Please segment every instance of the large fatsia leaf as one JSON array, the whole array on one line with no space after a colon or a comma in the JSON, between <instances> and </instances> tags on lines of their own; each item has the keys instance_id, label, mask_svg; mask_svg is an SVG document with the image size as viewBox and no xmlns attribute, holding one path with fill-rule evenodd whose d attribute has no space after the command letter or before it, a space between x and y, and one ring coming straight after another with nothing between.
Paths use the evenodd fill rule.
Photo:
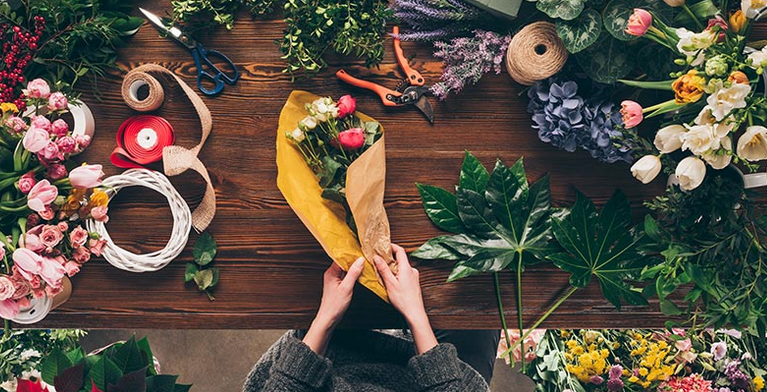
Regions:
<instances>
[{"instance_id":1,"label":"large fatsia leaf","mask_svg":"<svg viewBox=\"0 0 767 392\"><path fill-rule=\"evenodd\" d=\"M547 257L560 268L571 273L570 282L573 287L587 287L593 275L598 279L604 296L620 310L622 300L634 305L646 305L647 302L638 289L634 288L624 280L641 272L643 259L638 248L644 234L637 234L631 227L630 204L622 192L616 191L602 209L601 213L597 213L594 203L578 191L576 202L569 216L565 218L554 217L551 222L554 235L564 251L550 255Z\"/></svg>"}]
</instances>

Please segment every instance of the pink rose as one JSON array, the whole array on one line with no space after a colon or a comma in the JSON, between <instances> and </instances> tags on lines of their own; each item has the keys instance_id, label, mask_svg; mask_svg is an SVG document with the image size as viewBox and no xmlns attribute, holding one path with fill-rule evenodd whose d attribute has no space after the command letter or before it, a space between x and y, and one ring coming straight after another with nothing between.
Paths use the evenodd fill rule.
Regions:
<instances>
[{"instance_id":1,"label":"pink rose","mask_svg":"<svg viewBox=\"0 0 767 392\"><path fill-rule=\"evenodd\" d=\"M69 130L68 124L62 119L56 119L51 125L51 133L56 136L60 138L66 136Z\"/></svg>"},{"instance_id":2,"label":"pink rose","mask_svg":"<svg viewBox=\"0 0 767 392\"><path fill-rule=\"evenodd\" d=\"M50 120L46 117L41 115L34 115L32 116L31 127L32 127L40 128L50 132L52 128L52 124Z\"/></svg>"},{"instance_id":3,"label":"pink rose","mask_svg":"<svg viewBox=\"0 0 767 392\"><path fill-rule=\"evenodd\" d=\"M51 94L49 86L47 82L42 79L38 78L31 81L27 84L27 88L23 90L24 94L30 98L43 99L47 99Z\"/></svg>"},{"instance_id":4,"label":"pink rose","mask_svg":"<svg viewBox=\"0 0 767 392\"><path fill-rule=\"evenodd\" d=\"M52 258L46 257L42 257L40 277L49 285L55 288L61 288L61 281L65 273L64 267L56 260Z\"/></svg>"},{"instance_id":5,"label":"pink rose","mask_svg":"<svg viewBox=\"0 0 767 392\"><path fill-rule=\"evenodd\" d=\"M631 128L635 127L641 123L643 119L643 108L637 102L626 100L621 102L622 107L620 111L623 118L624 126L627 128Z\"/></svg>"},{"instance_id":6,"label":"pink rose","mask_svg":"<svg viewBox=\"0 0 767 392\"><path fill-rule=\"evenodd\" d=\"M48 99L48 109L52 111L62 110L67 108L68 103L67 99L63 93L59 92L55 92L50 95Z\"/></svg>"},{"instance_id":7,"label":"pink rose","mask_svg":"<svg viewBox=\"0 0 767 392\"><path fill-rule=\"evenodd\" d=\"M639 8L635 8L633 14L629 17L628 24L625 30L626 33L631 35L638 36L643 36L652 24L653 18L651 14L647 11Z\"/></svg>"},{"instance_id":8,"label":"pink rose","mask_svg":"<svg viewBox=\"0 0 767 392\"><path fill-rule=\"evenodd\" d=\"M46 210L46 207L50 205L55 200L58 195L58 190L56 186L51 185L48 180L44 179L33 186L28 195L28 207L34 211L39 213Z\"/></svg>"},{"instance_id":9,"label":"pink rose","mask_svg":"<svg viewBox=\"0 0 767 392\"><path fill-rule=\"evenodd\" d=\"M51 141L49 141L47 145L38 153L42 155L45 160L50 161L63 160L63 156L61 153L57 144Z\"/></svg>"},{"instance_id":10,"label":"pink rose","mask_svg":"<svg viewBox=\"0 0 767 392\"><path fill-rule=\"evenodd\" d=\"M11 116L6 120L5 125L16 133L21 133L27 129L27 125L23 119L19 117L15 116Z\"/></svg>"},{"instance_id":11,"label":"pink rose","mask_svg":"<svg viewBox=\"0 0 767 392\"><path fill-rule=\"evenodd\" d=\"M58 222L56 226L62 233L66 233L69 228L69 224L67 222L63 221L59 222Z\"/></svg>"},{"instance_id":12,"label":"pink rose","mask_svg":"<svg viewBox=\"0 0 767 392\"><path fill-rule=\"evenodd\" d=\"M109 219L108 214L107 216L108 211L108 207L106 206L100 206L92 208L90 213L92 218L98 222L107 223Z\"/></svg>"},{"instance_id":13,"label":"pink rose","mask_svg":"<svg viewBox=\"0 0 767 392\"><path fill-rule=\"evenodd\" d=\"M341 146L344 150L355 150L360 148L364 145L365 141L364 132L362 128L353 128L340 132L338 136L338 141Z\"/></svg>"},{"instance_id":14,"label":"pink rose","mask_svg":"<svg viewBox=\"0 0 767 392\"><path fill-rule=\"evenodd\" d=\"M44 210L39 212L38 213L41 218L48 221L53 219L55 214L53 210L51 208L49 204L48 206L46 206Z\"/></svg>"},{"instance_id":15,"label":"pink rose","mask_svg":"<svg viewBox=\"0 0 767 392\"><path fill-rule=\"evenodd\" d=\"M91 141L91 137L88 135L83 134L85 135L76 135L75 137L76 143L77 141L78 149L81 151L85 149L89 146Z\"/></svg>"},{"instance_id":16,"label":"pink rose","mask_svg":"<svg viewBox=\"0 0 767 392\"><path fill-rule=\"evenodd\" d=\"M59 286L55 286L47 285L44 290L44 291L47 297L52 298L54 297L63 291L63 288L61 284L57 285Z\"/></svg>"},{"instance_id":17,"label":"pink rose","mask_svg":"<svg viewBox=\"0 0 767 392\"><path fill-rule=\"evenodd\" d=\"M5 276L0 276L0 301L2 301L13 298L15 291L15 286L13 282L9 277Z\"/></svg>"},{"instance_id":18,"label":"pink rose","mask_svg":"<svg viewBox=\"0 0 767 392\"><path fill-rule=\"evenodd\" d=\"M35 178L35 171L30 171L20 177L18 184L19 190L24 194L28 194L33 188L37 182Z\"/></svg>"},{"instance_id":19,"label":"pink rose","mask_svg":"<svg viewBox=\"0 0 767 392\"><path fill-rule=\"evenodd\" d=\"M15 269L16 273L10 277L11 280L14 285L14 290L15 292L12 298L17 300L26 297L30 293L32 289L28 281L21 276L17 269Z\"/></svg>"},{"instance_id":20,"label":"pink rose","mask_svg":"<svg viewBox=\"0 0 767 392\"><path fill-rule=\"evenodd\" d=\"M69 233L69 237L70 243L73 249L77 249L85 244L89 237L88 231L84 229L80 226L78 226Z\"/></svg>"},{"instance_id":21,"label":"pink rose","mask_svg":"<svg viewBox=\"0 0 767 392\"><path fill-rule=\"evenodd\" d=\"M0 243L0 260L1 260L5 257L6 253L5 246L4 244Z\"/></svg>"},{"instance_id":22,"label":"pink rose","mask_svg":"<svg viewBox=\"0 0 767 392\"><path fill-rule=\"evenodd\" d=\"M50 136L48 132L44 129L33 126L28 130L24 136L23 140L23 144L24 148L33 153L36 153L42 150L47 146L50 141Z\"/></svg>"},{"instance_id":23,"label":"pink rose","mask_svg":"<svg viewBox=\"0 0 767 392\"><path fill-rule=\"evenodd\" d=\"M102 170L102 165L83 165L72 170L69 174L70 183L73 187L80 188L94 188L101 185L101 178L104 174Z\"/></svg>"},{"instance_id":24,"label":"pink rose","mask_svg":"<svg viewBox=\"0 0 767 392\"><path fill-rule=\"evenodd\" d=\"M32 283L34 277L40 273L42 269L42 257L38 254L28 249L23 248L19 248L14 251L13 256L14 266L17 267L19 273L26 279Z\"/></svg>"},{"instance_id":25,"label":"pink rose","mask_svg":"<svg viewBox=\"0 0 767 392\"><path fill-rule=\"evenodd\" d=\"M63 238L63 234L57 225L45 225L40 236L41 242L48 248L52 248L59 244L59 243Z\"/></svg>"},{"instance_id":26,"label":"pink rose","mask_svg":"<svg viewBox=\"0 0 767 392\"><path fill-rule=\"evenodd\" d=\"M47 173L49 178L54 181L67 177L68 173L66 167L62 164L52 164L48 166Z\"/></svg>"},{"instance_id":27,"label":"pink rose","mask_svg":"<svg viewBox=\"0 0 767 392\"><path fill-rule=\"evenodd\" d=\"M80 272L81 264L78 263L73 261L70 261L66 263L64 267L66 271L67 276L71 277Z\"/></svg>"},{"instance_id":28,"label":"pink rose","mask_svg":"<svg viewBox=\"0 0 767 392\"><path fill-rule=\"evenodd\" d=\"M61 136L57 141L58 146L60 150L64 153L71 153L75 151L77 147L77 142L73 137L69 136Z\"/></svg>"},{"instance_id":29,"label":"pink rose","mask_svg":"<svg viewBox=\"0 0 767 392\"><path fill-rule=\"evenodd\" d=\"M356 108L356 100L352 96L347 94L339 98L338 103L337 101L337 106L339 110L338 118L342 118L355 112Z\"/></svg>"},{"instance_id":30,"label":"pink rose","mask_svg":"<svg viewBox=\"0 0 767 392\"><path fill-rule=\"evenodd\" d=\"M103 253L103 249L106 243L106 240L102 239L90 239L88 243L88 246L92 254L98 257L100 257Z\"/></svg>"},{"instance_id":31,"label":"pink rose","mask_svg":"<svg viewBox=\"0 0 767 392\"><path fill-rule=\"evenodd\" d=\"M91 251L86 247L82 246L73 250L73 260L81 264L86 263L84 262L90 261L89 260L91 256Z\"/></svg>"},{"instance_id":32,"label":"pink rose","mask_svg":"<svg viewBox=\"0 0 767 392\"><path fill-rule=\"evenodd\" d=\"M546 331L542 329L535 329L524 339L525 355L526 360L531 361L536 358L535 354L537 345L542 339ZM509 349L507 347L504 333L501 331L501 338L497 353L498 358L501 358L500 355ZM521 336L518 330L509 329L508 332L512 346L518 342ZM518 345L512 352L515 362L521 361L522 356L521 345ZM508 363L510 363L508 354L502 358Z\"/></svg>"},{"instance_id":33,"label":"pink rose","mask_svg":"<svg viewBox=\"0 0 767 392\"><path fill-rule=\"evenodd\" d=\"M20 306L18 302L12 299L8 299L0 302L0 318L7 319L13 319L19 314L20 310Z\"/></svg>"}]
</instances>

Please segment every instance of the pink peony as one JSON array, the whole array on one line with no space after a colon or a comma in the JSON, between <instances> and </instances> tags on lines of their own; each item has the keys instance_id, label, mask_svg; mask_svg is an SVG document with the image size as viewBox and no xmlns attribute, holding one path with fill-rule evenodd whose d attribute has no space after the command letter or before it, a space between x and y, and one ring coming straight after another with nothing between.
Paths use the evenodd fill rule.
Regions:
<instances>
[{"instance_id":1,"label":"pink peony","mask_svg":"<svg viewBox=\"0 0 767 392\"><path fill-rule=\"evenodd\" d=\"M356 109L356 99L351 96L347 94L339 98L337 104L338 110L339 108L338 118L342 118L354 113Z\"/></svg>"},{"instance_id":2,"label":"pink peony","mask_svg":"<svg viewBox=\"0 0 767 392\"><path fill-rule=\"evenodd\" d=\"M31 127L40 128L50 132L52 128L52 124L50 120L46 117L41 115L32 115Z\"/></svg>"},{"instance_id":3,"label":"pink peony","mask_svg":"<svg viewBox=\"0 0 767 392\"><path fill-rule=\"evenodd\" d=\"M35 171L30 171L20 177L18 184L19 190L24 194L28 194L33 188L37 182L35 178Z\"/></svg>"},{"instance_id":4,"label":"pink peony","mask_svg":"<svg viewBox=\"0 0 767 392\"><path fill-rule=\"evenodd\" d=\"M653 18L651 14L647 11L639 8L635 8L633 14L629 18L627 26L625 30L626 33L631 35L638 36L643 36L652 24Z\"/></svg>"},{"instance_id":5,"label":"pink peony","mask_svg":"<svg viewBox=\"0 0 767 392\"><path fill-rule=\"evenodd\" d=\"M51 133L56 136L60 138L66 136L69 130L68 124L62 119L56 119L51 125Z\"/></svg>"},{"instance_id":6,"label":"pink peony","mask_svg":"<svg viewBox=\"0 0 767 392\"><path fill-rule=\"evenodd\" d=\"M89 146L91 141L91 137L88 135L76 135L75 137L76 143L77 141L78 149L81 151L85 149Z\"/></svg>"},{"instance_id":7,"label":"pink peony","mask_svg":"<svg viewBox=\"0 0 767 392\"><path fill-rule=\"evenodd\" d=\"M61 281L65 274L65 270L63 266L56 260L52 258L46 257L42 257L40 277L49 285L55 288L61 288Z\"/></svg>"},{"instance_id":8,"label":"pink peony","mask_svg":"<svg viewBox=\"0 0 767 392\"><path fill-rule=\"evenodd\" d=\"M38 78L31 81L27 84L27 88L23 90L24 94L31 98L42 99L46 99L51 95L50 87L46 81L42 79Z\"/></svg>"},{"instance_id":9,"label":"pink peony","mask_svg":"<svg viewBox=\"0 0 767 392\"><path fill-rule=\"evenodd\" d=\"M103 254L103 250L105 246L106 242L106 240L102 239L90 239L88 243L88 246L92 254L98 257L99 257Z\"/></svg>"},{"instance_id":10,"label":"pink peony","mask_svg":"<svg viewBox=\"0 0 767 392\"><path fill-rule=\"evenodd\" d=\"M40 237L42 244L49 248L54 248L63 238L63 234L57 225L44 225Z\"/></svg>"},{"instance_id":11,"label":"pink peony","mask_svg":"<svg viewBox=\"0 0 767 392\"><path fill-rule=\"evenodd\" d=\"M627 128L631 128L635 127L641 123L643 119L643 110L641 106L637 102L626 100L620 103L622 107L620 112L623 118L624 126Z\"/></svg>"},{"instance_id":12,"label":"pink peony","mask_svg":"<svg viewBox=\"0 0 767 392\"><path fill-rule=\"evenodd\" d=\"M55 214L53 210L51 208L49 204L48 206L46 206L44 210L39 212L38 213L41 218L45 220L51 220L53 219Z\"/></svg>"},{"instance_id":13,"label":"pink peony","mask_svg":"<svg viewBox=\"0 0 767 392\"><path fill-rule=\"evenodd\" d=\"M85 263L90 260L91 255L91 251L86 247L82 246L73 250L73 260L81 264Z\"/></svg>"},{"instance_id":14,"label":"pink peony","mask_svg":"<svg viewBox=\"0 0 767 392\"><path fill-rule=\"evenodd\" d=\"M15 291L15 286L13 282L10 278L6 276L0 275L0 301L2 301L13 298Z\"/></svg>"},{"instance_id":15,"label":"pink peony","mask_svg":"<svg viewBox=\"0 0 767 392\"><path fill-rule=\"evenodd\" d=\"M545 334L545 329L535 329L524 339L525 353L525 359L530 362L536 358L535 352L538 344ZM506 343L505 334L501 330L501 338L497 353L498 358L501 358L501 354L508 350L509 347ZM510 338L510 342L512 346L520 339L519 331L510 329L508 332ZM520 343L512 352L515 362L521 361L522 357L522 348ZM509 365L510 362L508 354L502 357Z\"/></svg>"},{"instance_id":16,"label":"pink peony","mask_svg":"<svg viewBox=\"0 0 767 392\"><path fill-rule=\"evenodd\" d=\"M69 174L70 183L73 187L80 188L94 188L101 185L101 178L104 174L102 170L102 165L83 165L72 170Z\"/></svg>"},{"instance_id":17,"label":"pink peony","mask_svg":"<svg viewBox=\"0 0 767 392\"><path fill-rule=\"evenodd\" d=\"M89 237L88 232L80 226L75 227L69 234L69 240L71 245L73 249L77 249L85 244Z\"/></svg>"},{"instance_id":18,"label":"pink peony","mask_svg":"<svg viewBox=\"0 0 767 392\"><path fill-rule=\"evenodd\" d=\"M16 133L20 133L26 130L28 126L22 118L15 116L11 116L6 120L5 125Z\"/></svg>"},{"instance_id":19,"label":"pink peony","mask_svg":"<svg viewBox=\"0 0 767 392\"><path fill-rule=\"evenodd\" d=\"M48 99L48 110L54 111L63 110L67 108L68 103L67 99L63 93L59 92L55 92L50 95Z\"/></svg>"},{"instance_id":20,"label":"pink peony","mask_svg":"<svg viewBox=\"0 0 767 392\"><path fill-rule=\"evenodd\" d=\"M18 272L27 280L31 282L36 275L40 274L42 267L41 265L42 261L42 257L38 254L26 248L20 248L15 250L12 257L14 262L14 267L17 267Z\"/></svg>"},{"instance_id":21,"label":"pink peony","mask_svg":"<svg viewBox=\"0 0 767 392\"><path fill-rule=\"evenodd\" d=\"M64 266L66 273L68 277L71 277L78 273L79 273L81 266L82 265L74 261L68 261Z\"/></svg>"},{"instance_id":22,"label":"pink peony","mask_svg":"<svg viewBox=\"0 0 767 392\"><path fill-rule=\"evenodd\" d=\"M48 132L44 129L33 126L25 133L23 140L23 144L24 148L33 153L36 153L42 150L47 146L50 141L50 136Z\"/></svg>"},{"instance_id":23,"label":"pink peony","mask_svg":"<svg viewBox=\"0 0 767 392\"><path fill-rule=\"evenodd\" d=\"M56 198L58 195L58 190L56 186L51 185L49 181L44 179L33 186L28 195L28 207L34 211L40 213L46 209Z\"/></svg>"},{"instance_id":24,"label":"pink peony","mask_svg":"<svg viewBox=\"0 0 767 392\"><path fill-rule=\"evenodd\" d=\"M19 314L20 310L20 305L17 301L10 299L6 299L8 300L0 301L0 318L7 319L13 319Z\"/></svg>"},{"instance_id":25,"label":"pink peony","mask_svg":"<svg viewBox=\"0 0 767 392\"><path fill-rule=\"evenodd\" d=\"M50 141L48 143L39 153L46 161L52 161L63 160L63 156L59 149L58 145L54 142Z\"/></svg>"},{"instance_id":26,"label":"pink peony","mask_svg":"<svg viewBox=\"0 0 767 392\"><path fill-rule=\"evenodd\" d=\"M77 142L73 137L69 136L62 136L57 140L57 144L60 150L64 153L74 153L77 147Z\"/></svg>"},{"instance_id":27,"label":"pink peony","mask_svg":"<svg viewBox=\"0 0 767 392\"><path fill-rule=\"evenodd\" d=\"M109 219L108 214L107 216L108 211L108 207L106 206L100 206L92 208L90 213L92 218L98 222L107 223Z\"/></svg>"},{"instance_id":28,"label":"pink peony","mask_svg":"<svg viewBox=\"0 0 767 392\"><path fill-rule=\"evenodd\" d=\"M52 164L48 166L47 174L49 178L54 181L67 177L68 173L66 167L62 164Z\"/></svg>"},{"instance_id":29,"label":"pink peony","mask_svg":"<svg viewBox=\"0 0 767 392\"><path fill-rule=\"evenodd\" d=\"M347 130L340 132L338 136L338 141L341 147L345 150L355 150L360 148L365 144L364 130L361 128L352 128Z\"/></svg>"}]
</instances>

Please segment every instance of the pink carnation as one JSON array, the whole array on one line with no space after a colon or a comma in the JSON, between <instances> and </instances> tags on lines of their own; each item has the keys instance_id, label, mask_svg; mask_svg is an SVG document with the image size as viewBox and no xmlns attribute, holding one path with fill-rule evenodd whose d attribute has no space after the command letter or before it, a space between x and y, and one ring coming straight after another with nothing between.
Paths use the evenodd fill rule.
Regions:
<instances>
[{"instance_id":1,"label":"pink carnation","mask_svg":"<svg viewBox=\"0 0 767 392\"><path fill-rule=\"evenodd\" d=\"M706 381L700 374L693 374L684 378L674 377L660 384L657 390L659 392L713 392L711 385L711 381Z\"/></svg>"}]
</instances>

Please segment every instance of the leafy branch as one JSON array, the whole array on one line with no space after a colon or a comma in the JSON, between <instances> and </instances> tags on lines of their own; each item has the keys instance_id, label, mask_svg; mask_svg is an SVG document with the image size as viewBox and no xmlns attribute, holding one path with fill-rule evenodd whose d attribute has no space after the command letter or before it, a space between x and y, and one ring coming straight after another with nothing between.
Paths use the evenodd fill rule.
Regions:
<instances>
[{"instance_id":1,"label":"leafy branch","mask_svg":"<svg viewBox=\"0 0 767 392\"><path fill-rule=\"evenodd\" d=\"M204 232L196 241L193 250L194 263L187 263L184 279L185 283L194 281L200 291L204 292L208 297L210 301L216 300L212 294L212 290L217 284L219 280L219 269L214 267L212 268L207 268L213 261L217 252L217 246L215 240L208 232Z\"/></svg>"}]
</instances>

